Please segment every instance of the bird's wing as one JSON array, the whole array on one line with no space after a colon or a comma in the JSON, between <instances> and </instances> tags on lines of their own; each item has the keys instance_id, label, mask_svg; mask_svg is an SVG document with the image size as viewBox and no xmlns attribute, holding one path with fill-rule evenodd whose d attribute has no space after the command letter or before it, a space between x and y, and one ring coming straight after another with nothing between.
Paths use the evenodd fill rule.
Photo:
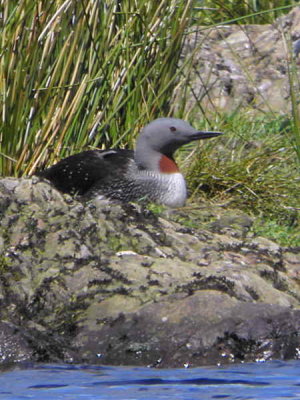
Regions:
<instances>
[{"instance_id":1,"label":"bird's wing","mask_svg":"<svg viewBox=\"0 0 300 400\"><path fill-rule=\"evenodd\" d=\"M118 174L119 176L126 171L126 167L128 163L133 157L133 150L113 149L109 150L90 150L79 153L63 159L56 164L43 171L39 171L36 175L48 180L60 191L74 195L83 195L97 182L109 179L109 175L114 174Z\"/></svg>"}]
</instances>

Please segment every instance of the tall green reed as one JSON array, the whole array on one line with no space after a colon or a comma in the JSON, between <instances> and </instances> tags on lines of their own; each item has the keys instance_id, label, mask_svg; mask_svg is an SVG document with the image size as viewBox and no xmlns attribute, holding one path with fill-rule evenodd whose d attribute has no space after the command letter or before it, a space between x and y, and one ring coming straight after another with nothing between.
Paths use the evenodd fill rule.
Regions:
<instances>
[{"instance_id":1,"label":"tall green reed","mask_svg":"<svg viewBox=\"0 0 300 400\"><path fill-rule=\"evenodd\" d=\"M180 72L178 67L184 36L190 20L192 1L164 0L160 1L136 0L113 1L61 0L55 2L23 0L18 2L8 1L4 3L0 69L1 79L1 145L0 170L2 175L32 174L38 167L51 163L59 157L66 156L82 148L130 143L141 126L150 119L169 113L174 89L178 83Z\"/></svg>"}]
</instances>

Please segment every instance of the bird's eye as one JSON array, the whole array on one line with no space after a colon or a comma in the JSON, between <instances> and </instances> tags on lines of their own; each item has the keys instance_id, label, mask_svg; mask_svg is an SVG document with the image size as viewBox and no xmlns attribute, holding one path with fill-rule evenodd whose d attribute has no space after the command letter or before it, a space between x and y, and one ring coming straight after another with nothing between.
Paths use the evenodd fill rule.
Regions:
<instances>
[{"instance_id":1,"label":"bird's eye","mask_svg":"<svg viewBox=\"0 0 300 400\"><path fill-rule=\"evenodd\" d=\"M176 127L172 126L170 127L170 131L175 132L177 130Z\"/></svg>"}]
</instances>

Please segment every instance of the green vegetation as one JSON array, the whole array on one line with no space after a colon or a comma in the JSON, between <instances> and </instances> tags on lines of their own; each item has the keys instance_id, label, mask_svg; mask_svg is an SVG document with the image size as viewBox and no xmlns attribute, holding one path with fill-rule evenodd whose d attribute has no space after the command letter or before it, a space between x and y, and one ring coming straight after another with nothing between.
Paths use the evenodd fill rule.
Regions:
<instances>
[{"instance_id":1,"label":"green vegetation","mask_svg":"<svg viewBox=\"0 0 300 400\"><path fill-rule=\"evenodd\" d=\"M265 232L265 236L274 239L285 245L289 244L300 245L300 185L299 164L297 153L293 150L292 135L293 122L280 117L274 118L274 115L266 115L262 117L248 117L242 114L231 116L224 116L219 123L219 128L225 132L224 137L202 143L194 153L193 157L188 157L182 152L190 189L192 194L192 200L214 201L230 209L238 209L259 217L254 229L258 233Z\"/></svg>"},{"instance_id":2,"label":"green vegetation","mask_svg":"<svg viewBox=\"0 0 300 400\"><path fill-rule=\"evenodd\" d=\"M297 95L299 90L295 66L291 58L289 73L293 111L291 121L270 114L259 117L245 117L240 114L226 115L206 115L198 103L195 110L187 109L186 100L191 94L189 80L193 65L193 52L182 61L180 55L186 35L196 24L209 27L221 23L271 23L275 18L288 12L297 1L290 0L217 0L164 0L160 1L136 0L113 1L61 0L54 1L5 1L2 7L3 23L0 52L1 121L0 126L0 175L20 176L33 174L37 169L50 164L61 158L88 148L115 146L132 146L135 136L145 123L159 116L174 115L178 117L201 115L202 121L195 121L195 125L205 129L216 129L225 131L224 137L184 149L179 155L189 181L193 201L206 200L227 204L258 216L260 221L254 229L270 237L274 234L283 244L299 244L299 188L300 126Z\"/></svg>"},{"instance_id":3,"label":"green vegetation","mask_svg":"<svg viewBox=\"0 0 300 400\"><path fill-rule=\"evenodd\" d=\"M269 219L257 218L254 223L254 225L252 229L254 233L260 236L266 237L270 239L275 241L284 246L300 246L300 231L296 224L292 224L288 225L288 224L279 223L275 220Z\"/></svg>"},{"instance_id":4,"label":"green vegetation","mask_svg":"<svg viewBox=\"0 0 300 400\"><path fill-rule=\"evenodd\" d=\"M190 21L192 0L185 1L165 0L159 2L146 0L117 2L112 0L104 1L62 1L50 2L42 0L34 1L4 2L4 26L1 39L1 57L0 66L2 103L1 108L1 154L0 169L2 175L32 174L38 166L52 163L57 159L88 147L131 144L134 136L145 122L170 112L172 95L182 73L178 65L183 38Z\"/></svg>"},{"instance_id":5,"label":"green vegetation","mask_svg":"<svg viewBox=\"0 0 300 400\"><path fill-rule=\"evenodd\" d=\"M274 19L288 12L292 7L298 3L296 0L293 1L289 0L204 0L197 0L198 10L198 17L205 20L208 23L214 22L223 23L226 21L232 21L236 22L239 21L245 24L261 24L272 23Z\"/></svg>"}]
</instances>

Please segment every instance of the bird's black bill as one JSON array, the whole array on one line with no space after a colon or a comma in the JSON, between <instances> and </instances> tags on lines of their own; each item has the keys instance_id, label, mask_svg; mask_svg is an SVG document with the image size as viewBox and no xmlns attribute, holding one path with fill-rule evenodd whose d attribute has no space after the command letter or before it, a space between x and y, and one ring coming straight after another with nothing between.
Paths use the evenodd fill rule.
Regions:
<instances>
[{"instance_id":1,"label":"bird's black bill","mask_svg":"<svg viewBox=\"0 0 300 400\"><path fill-rule=\"evenodd\" d=\"M223 132L204 131L203 131L199 131L195 133L194 133L191 138L192 140L196 140L212 138L218 136L223 135Z\"/></svg>"}]
</instances>

